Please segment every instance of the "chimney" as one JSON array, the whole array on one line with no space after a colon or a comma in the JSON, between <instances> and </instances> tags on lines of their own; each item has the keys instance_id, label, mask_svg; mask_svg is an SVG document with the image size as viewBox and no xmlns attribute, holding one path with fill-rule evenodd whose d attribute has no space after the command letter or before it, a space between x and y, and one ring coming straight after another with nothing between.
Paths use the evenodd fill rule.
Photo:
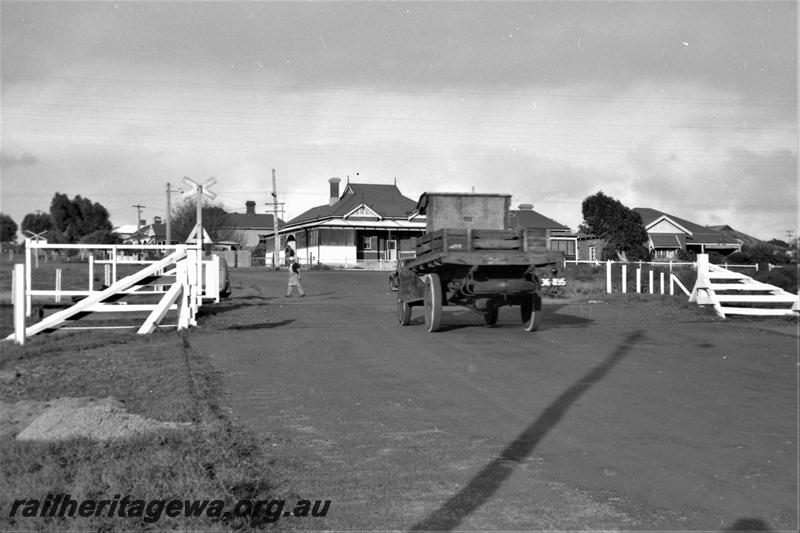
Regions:
<instances>
[{"instance_id":1,"label":"chimney","mask_svg":"<svg viewBox=\"0 0 800 533\"><path fill-rule=\"evenodd\" d=\"M533 210L533 204L527 203L523 204L519 204L518 209L521 211L529 211Z\"/></svg>"},{"instance_id":2,"label":"chimney","mask_svg":"<svg viewBox=\"0 0 800 533\"><path fill-rule=\"evenodd\" d=\"M333 177L328 180L330 185L330 194L329 205L334 205L339 199L339 184L341 179L337 177Z\"/></svg>"},{"instance_id":3,"label":"chimney","mask_svg":"<svg viewBox=\"0 0 800 533\"><path fill-rule=\"evenodd\" d=\"M246 201L246 214L250 215L254 215L255 213L255 208L256 202L254 201Z\"/></svg>"},{"instance_id":4,"label":"chimney","mask_svg":"<svg viewBox=\"0 0 800 533\"><path fill-rule=\"evenodd\" d=\"M162 222L162 218L159 216L154 216L153 220L153 224L161 224Z\"/></svg>"}]
</instances>

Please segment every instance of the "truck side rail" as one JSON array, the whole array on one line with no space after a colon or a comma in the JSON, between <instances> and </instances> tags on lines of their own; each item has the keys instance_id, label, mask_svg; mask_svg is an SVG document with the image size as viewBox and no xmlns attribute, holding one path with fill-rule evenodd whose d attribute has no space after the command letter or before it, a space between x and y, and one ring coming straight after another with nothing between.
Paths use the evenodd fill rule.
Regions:
<instances>
[{"instance_id":1,"label":"truck side rail","mask_svg":"<svg viewBox=\"0 0 800 533\"><path fill-rule=\"evenodd\" d=\"M549 249L547 238L525 229L519 232L512 230L453 229L447 228L424 234L417 239L417 245L416 249L418 257L431 253L467 252L487 250L534 251L545 251Z\"/></svg>"}]
</instances>

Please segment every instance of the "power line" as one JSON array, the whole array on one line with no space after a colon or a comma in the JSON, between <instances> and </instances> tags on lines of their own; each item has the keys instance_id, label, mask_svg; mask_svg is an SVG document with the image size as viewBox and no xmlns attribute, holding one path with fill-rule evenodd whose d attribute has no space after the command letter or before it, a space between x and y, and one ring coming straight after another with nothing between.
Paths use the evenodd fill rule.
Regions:
<instances>
[{"instance_id":1,"label":"power line","mask_svg":"<svg viewBox=\"0 0 800 533\"><path fill-rule=\"evenodd\" d=\"M419 123L447 126L452 124L453 120L441 119L433 119L429 116L411 117L407 115L401 116L393 116L316 113L287 113L281 112L200 110L193 108L126 106L105 106L85 104L14 102L6 100L5 115L46 118L51 121L54 117L72 120L75 116L65 113L67 109L83 110L104 112L113 111L130 111L140 118L143 112L150 112L160 114L177 114L181 119L178 124L229 125L239 128L243 125L242 120L231 121L203 120L196 118L185 120L187 113L196 116L242 117L249 120L252 125L274 127L271 123L255 121L260 117L264 119L283 118L330 119ZM639 123L621 122L579 122L552 120L529 120L522 118L511 121L492 120L490 117L487 122L493 126L546 126L588 128L607 127L611 128L682 129L734 130L739 131L794 131L798 129L796 124L789 124L781 126L753 126L737 124L721 125ZM89 115L81 115L82 120L129 120L136 117L96 113ZM175 119L148 117L145 122L176 124ZM15 105L23 108L33 107L34 111L13 109ZM59 114L45 109L54 109L65 112ZM463 110L458 118L464 119ZM475 113L476 118L485 114ZM36 107L42 108L41 112L36 111Z\"/></svg>"},{"instance_id":2,"label":"power line","mask_svg":"<svg viewBox=\"0 0 800 533\"><path fill-rule=\"evenodd\" d=\"M283 85L263 83L201 82L173 80L146 80L130 78L108 78L21 74L4 72L2 76L11 78L53 80L83 84L87 83L130 86L216 88L250 92L261 94L266 90L285 92L295 92L299 91L331 93L373 94L423 94L439 96L464 97L475 97L496 96L502 98L521 100L610 101L688 102L728 104L737 103L748 105L796 105L796 99L763 99L696 97L639 96L627 95L601 95L555 94L542 95L489 91L428 90L422 89L379 88L371 87L367 88L332 86L325 87L295 84Z\"/></svg>"}]
</instances>

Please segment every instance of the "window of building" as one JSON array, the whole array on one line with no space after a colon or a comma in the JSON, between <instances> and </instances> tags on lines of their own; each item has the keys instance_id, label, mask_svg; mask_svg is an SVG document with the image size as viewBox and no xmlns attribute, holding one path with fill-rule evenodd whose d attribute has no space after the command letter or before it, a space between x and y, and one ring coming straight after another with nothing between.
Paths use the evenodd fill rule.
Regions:
<instances>
[{"instance_id":1,"label":"window of building","mask_svg":"<svg viewBox=\"0 0 800 533\"><path fill-rule=\"evenodd\" d=\"M593 261L597 261L596 245L591 245L589 246L588 247L588 260Z\"/></svg>"},{"instance_id":2,"label":"window of building","mask_svg":"<svg viewBox=\"0 0 800 533\"><path fill-rule=\"evenodd\" d=\"M565 255L569 257L575 257L575 249L576 243L574 239L551 239L551 249L555 251L559 251L564 252Z\"/></svg>"}]
</instances>

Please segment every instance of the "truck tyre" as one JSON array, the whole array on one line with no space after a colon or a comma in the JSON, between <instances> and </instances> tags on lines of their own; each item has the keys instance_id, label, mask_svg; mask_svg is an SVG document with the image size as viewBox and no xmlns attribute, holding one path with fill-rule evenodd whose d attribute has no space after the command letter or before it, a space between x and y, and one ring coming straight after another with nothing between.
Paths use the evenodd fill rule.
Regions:
<instances>
[{"instance_id":1,"label":"truck tyre","mask_svg":"<svg viewBox=\"0 0 800 533\"><path fill-rule=\"evenodd\" d=\"M427 275L426 283L424 304L425 312L425 321L427 332L437 332L440 328L442 312L442 292L441 283L439 275L435 273L432 273Z\"/></svg>"},{"instance_id":2,"label":"truck tyre","mask_svg":"<svg viewBox=\"0 0 800 533\"><path fill-rule=\"evenodd\" d=\"M541 296L537 293L533 293L529 296L525 296L520 306L523 326L526 331L531 332L537 330L541 321L542 310L541 312L542 304Z\"/></svg>"},{"instance_id":3,"label":"truck tyre","mask_svg":"<svg viewBox=\"0 0 800 533\"><path fill-rule=\"evenodd\" d=\"M406 302L400 298L398 298L397 303L397 313L398 321L401 326L407 326L410 322L412 315L412 310L410 305Z\"/></svg>"},{"instance_id":4,"label":"truck tyre","mask_svg":"<svg viewBox=\"0 0 800 533\"><path fill-rule=\"evenodd\" d=\"M484 319L487 326L493 326L497 323L499 311L499 306L493 302L489 302L487 306L487 311L484 315Z\"/></svg>"}]
</instances>

